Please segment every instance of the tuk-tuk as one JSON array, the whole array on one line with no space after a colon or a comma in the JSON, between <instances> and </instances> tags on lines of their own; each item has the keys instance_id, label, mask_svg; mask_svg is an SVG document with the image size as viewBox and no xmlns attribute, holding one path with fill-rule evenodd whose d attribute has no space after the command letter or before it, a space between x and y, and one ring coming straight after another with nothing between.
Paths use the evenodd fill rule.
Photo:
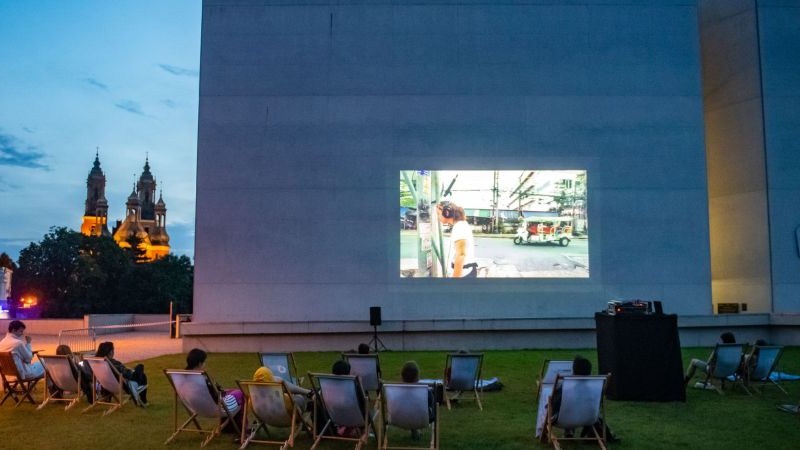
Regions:
<instances>
[{"instance_id":1,"label":"tuk-tuk","mask_svg":"<svg viewBox=\"0 0 800 450\"><path fill-rule=\"evenodd\" d=\"M514 241L516 245L524 244L543 243L549 243L558 244L563 247L568 246L572 237L573 223L572 217L532 216L521 218Z\"/></svg>"}]
</instances>

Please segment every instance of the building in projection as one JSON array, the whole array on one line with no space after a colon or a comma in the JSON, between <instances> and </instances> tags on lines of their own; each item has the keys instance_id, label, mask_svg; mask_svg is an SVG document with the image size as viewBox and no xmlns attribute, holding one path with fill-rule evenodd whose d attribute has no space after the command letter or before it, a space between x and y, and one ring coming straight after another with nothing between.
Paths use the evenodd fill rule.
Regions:
<instances>
[{"instance_id":1,"label":"building in projection","mask_svg":"<svg viewBox=\"0 0 800 450\"><path fill-rule=\"evenodd\" d=\"M799 342L800 310L800 237L800 109L800 46L800 10L784 1L660 1L480 2L399 1L388 4L327 1L297 4L268 0L204 0L198 138L194 316L185 329L184 346L202 345L213 350L349 348L371 330L367 322L369 306L382 306L384 342L395 349L553 347L594 346L594 314L614 298L662 300L666 312L679 314L683 345L710 345L723 329L734 329L743 341ZM465 280L401 277L402 252L398 222L399 174L419 169L439 171L585 170L589 239L546 250L568 260L572 251L586 244L587 278L481 278ZM486 248L514 247L512 237L477 238L476 257ZM434 185L420 209L427 210L447 186ZM515 251L545 251L534 246L519 246Z\"/></svg>"},{"instance_id":2,"label":"building in projection","mask_svg":"<svg viewBox=\"0 0 800 450\"><path fill-rule=\"evenodd\" d=\"M166 205L161 194L156 201L156 181L150 170L149 159L146 160L143 171L126 202L126 211L124 220L118 221L113 230L109 231L107 224L108 210L108 202L105 195L106 178L101 168L98 153L87 180L87 195L81 231L85 235L113 237L121 248L130 248L130 242L137 242L138 247L144 252L145 259L152 260L159 258L169 253L169 236L166 230Z\"/></svg>"}]
</instances>

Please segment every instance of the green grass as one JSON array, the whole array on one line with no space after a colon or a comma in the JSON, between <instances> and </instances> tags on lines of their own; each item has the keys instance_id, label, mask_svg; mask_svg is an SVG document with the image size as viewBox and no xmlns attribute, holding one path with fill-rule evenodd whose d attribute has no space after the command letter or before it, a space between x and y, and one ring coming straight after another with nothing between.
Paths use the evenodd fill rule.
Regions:
<instances>
[{"instance_id":1,"label":"green grass","mask_svg":"<svg viewBox=\"0 0 800 450\"><path fill-rule=\"evenodd\" d=\"M686 403L647 403L606 401L606 412L609 425L623 441L611 448L630 449L670 448L731 449L748 448L771 449L796 449L800 440L800 419L775 409L777 403L795 403L800 396L800 382L783 382L789 393L788 397L775 388L768 388L764 394L751 397L739 390L727 390L724 397L712 391L688 389ZM79 412L87 405L84 401L68 412L62 406L50 405L40 412L28 402L15 409L8 400L0 409L0 448L18 448L22 445L35 448L100 448L138 450L155 448L190 449L199 448L200 435L185 432L165 448L162 443L172 432L172 393L162 369L184 367L184 355L171 355L144 361L149 380L150 407L142 409L128 405L107 417L101 417L102 410L98 407L85 414ZM472 400L463 402L450 411L441 408L441 448L446 449L471 450L547 448L534 439L536 379L544 359L571 359L577 352L591 358L596 368L596 351L530 350L526 351L493 351L485 353L484 377L498 376L505 386L501 392L486 392L483 397L484 411L480 412ZM445 357L443 352L388 352L380 354L384 377L390 381L399 379L399 370L404 361L414 359L420 364L423 378L441 378ZM207 369L217 381L227 387L233 386L236 379L250 378L257 367L257 356L251 354L210 354ZM299 372L327 372L338 353L296 353ZM787 348L783 356L780 370L800 375L800 348ZM232 435L222 435L209 444L208 449L236 449ZM710 350L706 348L683 349L684 365L693 357L706 358ZM307 449L311 444L311 438L302 433L294 448ZM343 449L353 447L325 441L319 448ZM377 448L373 438L367 448ZM578 444L570 448L592 448ZM36 398L43 398L40 386ZM17 436L21 440L14 442L9 436Z\"/></svg>"}]
</instances>

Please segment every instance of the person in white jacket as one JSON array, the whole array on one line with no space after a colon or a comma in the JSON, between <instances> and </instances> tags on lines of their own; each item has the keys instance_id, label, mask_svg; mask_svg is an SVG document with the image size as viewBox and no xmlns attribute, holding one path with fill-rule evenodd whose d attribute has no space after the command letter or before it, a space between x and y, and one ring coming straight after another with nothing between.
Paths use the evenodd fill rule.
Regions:
<instances>
[{"instance_id":1,"label":"person in white jacket","mask_svg":"<svg viewBox=\"0 0 800 450\"><path fill-rule=\"evenodd\" d=\"M0 342L0 352L11 352L21 377L25 379L37 378L43 376L44 370L42 363L38 361L34 363L32 361L34 355L31 348L31 337L25 334L25 324L17 319L8 324L8 333Z\"/></svg>"}]
</instances>

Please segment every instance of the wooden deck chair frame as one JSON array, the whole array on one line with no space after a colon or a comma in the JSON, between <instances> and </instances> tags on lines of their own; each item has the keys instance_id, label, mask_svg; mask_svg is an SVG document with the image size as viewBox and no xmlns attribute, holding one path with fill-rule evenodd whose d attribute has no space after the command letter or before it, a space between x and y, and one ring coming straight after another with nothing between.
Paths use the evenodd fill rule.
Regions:
<instances>
[{"instance_id":1,"label":"wooden deck chair frame","mask_svg":"<svg viewBox=\"0 0 800 450\"><path fill-rule=\"evenodd\" d=\"M782 387L780 383L771 378L772 373L776 370L783 352L783 346L754 346L749 355L748 354L748 359L753 357L755 350L758 349L759 357L754 368L747 367L745 375L745 384L760 393L763 393L763 389L770 383L780 389L784 394L788 395L788 392ZM771 362L768 362L769 366L763 369L766 374L766 376L760 379L752 379L752 372L756 370L765 360L760 355L766 350L776 350L777 352ZM760 382L760 389L753 385L757 383Z\"/></svg>"},{"instance_id":2,"label":"wooden deck chair frame","mask_svg":"<svg viewBox=\"0 0 800 450\"><path fill-rule=\"evenodd\" d=\"M10 397L15 403L15 408L27 399L31 403L35 405L36 403L32 396L34 390L38 382L43 379L43 376L33 378L23 379L19 373L18 367L11 352L0 352L0 375L5 393L0 405L4 404Z\"/></svg>"},{"instance_id":3,"label":"wooden deck chair frame","mask_svg":"<svg viewBox=\"0 0 800 450\"><path fill-rule=\"evenodd\" d=\"M373 422L370 418L370 403L368 397L362 388L358 377L353 375L337 375L314 373L309 372L308 376L313 390L318 398L314 403L313 420L313 431L314 443L310 450L315 450L323 439L356 443L354 450L360 450L368 441L370 424L374 426ZM356 395L360 392L364 399L363 424L363 430L358 437L337 436L332 426L338 426L330 416L330 410L326 404L320 379L327 379L350 380L354 384ZM327 421L322 429L318 432L318 421L320 417L319 404L325 409L328 417ZM325 434L329 428L335 435L328 435Z\"/></svg>"},{"instance_id":4,"label":"wooden deck chair frame","mask_svg":"<svg viewBox=\"0 0 800 450\"><path fill-rule=\"evenodd\" d=\"M163 444L168 444L182 432L193 432L207 435L200 447L204 447L215 437L220 435L225 426L231 423L240 435L240 428L234 417L233 413L229 411L215 385L205 371L164 369L165 374L174 393L173 404L173 433ZM211 429L203 429L198 419L199 413L192 411L179 393L179 389L176 385L172 375L183 376L201 377L209 399L217 405L215 409L216 416L201 416L207 418L214 419L215 426ZM189 417L182 425L178 425L178 403L186 410ZM193 430L187 426L191 424L195 425Z\"/></svg>"},{"instance_id":5,"label":"wooden deck chair frame","mask_svg":"<svg viewBox=\"0 0 800 450\"><path fill-rule=\"evenodd\" d=\"M274 377L278 377L298 386L301 386L305 378L298 376L294 357L292 352L259 352L258 355L260 365L270 368ZM270 356L285 359L286 363L283 365L277 366L273 364L267 364L265 360L265 356L269 357ZM282 367L285 370L281 370Z\"/></svg>"},{"instance_id":6,"label":"wooden deck chair frame","mask_svg":"<svg viewBox=\"0 0 800 450\"><path fill-rule=\"evenodd\" d=\"M435 450L439 450L440 434L438 404L434 401L434 422L429 422L427 401L428 399L428 392L432 390L432 386L425 384L397 383L386 383L382 385L379 397L379 408L378 413L380 420L376 418L375 422L379 423L377 437L379 450L418 450L422 449ZM387 390L392 390L394 389L417 389L425 391L425 420L431 433L431 436L428 447L413 447L389 446L388 437L388 427L393 424L388 420L389 418L387 401L388 397Z\"/></svg>"},{"instance_id":7,"label":"wooden deck chair frame","mask_svg":"<svg viewBox=\"0 0 800 450\"><path fill-rule=\"evenodd\" d=\"M65 402L69 403L63 408L67 411L79 403L82 393L81 386L82 374L80 369L69 355L39 355L39 359L42 363L45 370L46 387L48 381L59 390L52 392L45 388L45 398L42 404L38 406L37 411L43 408L50 402ZM74 396L65 398L66 393L72 394ZM62 395L56 398L57 393Z\"/></svg>"},{"instance_id":8,"label":"wooden deck chair frame","mask_svg":"<svg viewBox=\"0 0 800 450\"><path fill-rule=\"evenodd\" d=\"M283 381L263 382L241 380L236 382L243 393L245 398L244 411L242 417L241 434L240 439L241 445L240 449L244 449L251 443L280 445L280 450L293 447L296 436L305 428L310 431L312 425L308 423L295 403L292 395ZM269 387L281 389L281 406L285 412L287 398L291 409L291 417L286 416L289 423L289 437L285 440L258 440L254 437L260 429L264 429L269 436L269 426L280 426L275 424L268 423L259 416L253 406L251 391L255 387ZM254 419L248 435L246 431L250 416Z\"/></svg>"},{"instance_id":9,"label":"wooden deck chair frame","mask_svg":"<svg viewBox=\"0 0 800 450\"><path fill-rule=\"evenodd\" d=\"M558 375L572 375L573 360L552 360L544 359L537 383L537 393L536 397L537 411L537 420L535 434L537 438L542 436L546 414L547 401L551 393Z\"/></svg>"},{"instance_id":10,"label":"wooden deck chair frame","mask_svg":"<svg viewBox=\"0 0 800 450\"><path fill-rule=\"evenodd\" d=\"M549 397L547 407L547 415L545 425L543 432L546 439L556 450L561 450L561 441L585 441L596 442L602 450L606 450L606 426L603 427L602 433L598 433L594 426L591 427L593 436L585 437L580 437L581 430L574 430L576 437L557 437L553 431L554 424L552 420L552 410L553 406L551 402L552 397ZM598 418L602 420L606 424L605 413L605 395L608 383L608 376L602 375L577 376L573 375L564 376L558 375L555 385L568 379L603 379L603 385L600 395L599 414Z\"/></svg>"},{"instance_id":11,"label":"wooden deck chair frame","mask_svg":"<svg viewBox=\"0 0 800 450\"><path fill-rule=\"evenodd\" d=\"M105 405L110 407L103 414L104 417L119 409L133 398L131 393L125 393L124 386L127 381L119 371L113 366L108 358L104 357L87 357L83 359L84 363L88 364L92 371L92 393L93 403L86 408L81 412L84 413L99 405ZM116 382L114 386L108 385L109 379L104 380L97 376L103 371L109 371L105 374L102 374L102 378L106 378L110 374ZM140 393L148 387L146 385L137 387ZM98 391L105 390L108 395L98 396Z\"/></svg>"},{"instance_id":12,"label":"wooden deck chair frame","mask_svg":"<svg viewBox=\"0 0 800 450\"><path fill-rule=\"evenodd\" d=\"M459 392L452 396L447 391L458 390L451 387L452 378L452 367L454 359L467 359L478 358L477 366L471 390L478 405L482 412L482 404L480 396L483 390L481 383L481 379L483 362L483 353L451 353L446 356L445 373L443 378L444 390L444 396L448 410L451 410L451 399L460 398L460 394L468 391L458 389Z\"/></svg>"},{"instance_id":13,"label":"wooden deck chair frame","mask_svg":"<svg viewBox=\"0 0 800 450\"><path fill-rule=\"evenodd\" d=\"M724 395L723 389L725 383L731 375L734 377L733 385L741 387L748 395L752 395L746 385L744 380L739 371L743 357L743 344L735 343L725 344L719 343L715 345L714 354L714 364L708 366L707 374L704 383L710 386L721 395ZM733 352L738 348L738 360L725 361L721 364L719 355L721 351L726 353ZM715 379L720 381L719 387L713 383ZM723 364L723 369L719 366Z\"/></svg>"},{"instance_id":14,"label":"wooden deck chair frame","mask_svg":"<svg viewBox=\"0 0 800 450\"><path fill-rule=\"evenodd\" d=\"M382 377L379 354L375 353L364 354L352 353L342 353L341 358L351 365L351 375L360 375L353 372L353 360L375 360L376 376L376 382L372 390L373 386L365 381L365 377L361 377L360 380L362 387L367 394L374 393L374 397L376 400L380 391L380 387L382 383Z\"/></svg>"}]
</instances>

